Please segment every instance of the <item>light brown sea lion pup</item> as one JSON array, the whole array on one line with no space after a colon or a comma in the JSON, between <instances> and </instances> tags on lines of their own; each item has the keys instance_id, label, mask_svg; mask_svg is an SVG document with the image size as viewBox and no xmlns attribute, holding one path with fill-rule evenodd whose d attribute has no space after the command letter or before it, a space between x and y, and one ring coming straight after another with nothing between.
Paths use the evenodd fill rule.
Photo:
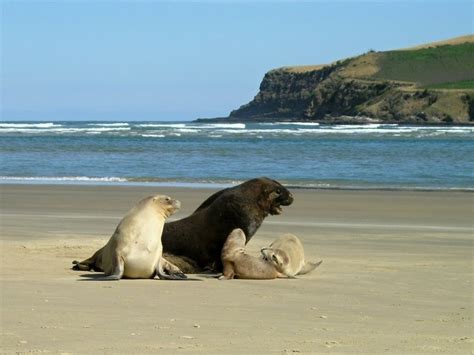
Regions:
<instances>
[{"instance_id":1,"label":"light brown sea lion pup","mask_svg":"<svg viewBox=\"0 0 474 355\"><path fill-rule=\"evenodd\" d=\"M284 234L275 241L271 243L269 247L260 249L264 260L268 261L273 263L278 271L288 277L292 277L308 273L312 271L322 263L322 260L315 263L305 261L304 250L301 242L298 237L292 234Z\"/></svg>"},{"instance_id":2,"label":"light brown sea lion pup","mask_svg":"<svg viewBox=\"0 0 474 355\"><path fill-rule=\"evenodd\" d=\"M180 202L164 195L153 195L145 198L138 202L124 217L118 225L114 233L106 245L95 253L92 257L81 262L74 261L73 270L89 270L102 271L106 274L103 280L118 280L122 278L154 278L156 274L160 279L183 279L187 277L178 268L163 258L162 253L163 248L161 239L163 227L166 219L180 208Z\"/></svg>"},{"instance_id":3,"label":"light brown sea lion pup","mask_svg":"<svg viewBox=\"0 0 474 355\"><path fill-rule=\"evenodd\" d=\"M222 249L221 256L223 267L223 275L218 278L221 280L226 280L235 278L244 279L274 279L280 277L287 277L279 272L273 263L257 257L246 254L245 249L246 236L242 229L237 228L230 233L227 238Z\"/></svg>"}]
</instances>

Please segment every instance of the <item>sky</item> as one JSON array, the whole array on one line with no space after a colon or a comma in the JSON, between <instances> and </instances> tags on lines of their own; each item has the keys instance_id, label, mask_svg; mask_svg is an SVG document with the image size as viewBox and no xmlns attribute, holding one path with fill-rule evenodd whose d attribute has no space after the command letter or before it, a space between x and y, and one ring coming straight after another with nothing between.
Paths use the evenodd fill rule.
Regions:
<instances>
[{"instance_id":1,"label":"sky","mask_svg":"<svg viewBox=\"0 0 474 355\"><path fill-rule=\"evenodd\" d=\"M251 100L257 93L262 78L267 70L290 65L323 64L364 53L370 49L380 51L407 47L473 33L473 2L461 0L348 1L140 1L1 1L1 117L2 121L17 120L134 120L185 121L203 117L222 117Z\"/></svg>"}]
</instances>

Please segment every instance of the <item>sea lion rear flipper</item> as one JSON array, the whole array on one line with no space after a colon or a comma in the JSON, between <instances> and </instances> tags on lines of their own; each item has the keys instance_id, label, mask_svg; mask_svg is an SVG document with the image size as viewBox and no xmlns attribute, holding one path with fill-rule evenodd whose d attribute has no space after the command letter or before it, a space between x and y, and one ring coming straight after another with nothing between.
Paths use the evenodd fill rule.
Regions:
<instances>
[{"instance_id":1,"label":"sea lion rear flipper","mask_svg":"<svg viewBox=\"0 0 474 355\"><path fill-rule=\"evenodd\" d=\"M72 262L73 265L71 269L73 270L80 271L90 271L92 268L91 263L87 262L90 260L88 258L86 261L80 262L76 260Z\"/></svg>"},{"instance_id":2,"label":"sea lion rear flipper","mask_svg":"<svg viewBox=\"0 0 474 355\"><path fill-rule=\"evenodd\" d=\"M188 277L176 266L162 257L161 258L156 269L156 273L160 279L176 280L185 279Z\"/></svg>"},{"instance_id":3,"label":"sea lion rear flipper","mask_svg":"<svg viewBox=\"0 0 474 355\"><path fill-rule=\"evenodd\" d=\"M95 252L91 257L80 262L76 260L72 261L73 266L72 267L73 270L86 271L92 271L90 270L99 271L104 271L102 268L102 254L105 247L105 246Z\"/></svg>"},{"instance_id":4,"label":"sea lion rear flipper","mask_svg":"<svg viewBox=\"0 0 474 355\"><path fill-rule=\"evenodd\" d=\"M199 267L196 262L188 257L184 256L175 255L168 253L164 252L163 255L164 259L170 263L174 265L181 271L184 273L190 274L194 274L199 273L203 271L202 268Z\"/></svg>"},{"instance_id":5,"label":"sea lion rear flipper","mask_svg":"<svg viewBox=\"0 0 474 355\"><path fill-rule=\"evenodd\" d=\"M306 262L302 269L301 270L297 275L301 275L306 274L312 271L322 263L323 262L322 260L320 261L315 263L311 262Z\"/></svg>"}]
</instances>

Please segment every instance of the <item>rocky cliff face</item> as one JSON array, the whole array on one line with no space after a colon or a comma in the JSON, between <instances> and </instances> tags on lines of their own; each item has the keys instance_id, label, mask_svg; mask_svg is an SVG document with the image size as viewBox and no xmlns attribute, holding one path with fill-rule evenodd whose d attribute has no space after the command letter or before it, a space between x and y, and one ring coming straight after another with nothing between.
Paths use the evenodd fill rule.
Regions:
<instances>
[{"instance_id":1,"label":"rocky cliff face","mask_svg":"<svg viewBox=\"0 0 474 355\"><path fill-rule=\"evenodd\" d=\"M410 83L385 80L373 80L345 77L344 71L350 63L344 62L309 71L297 72L287 69L272 70L265 75L260 86L260 91L252 101L231 112L229 118L235 120L272 120L276 119L301 120L312 120L326 122L345 122L371 119L383 122L410 123L470 123L474 121L474 94L456 90L434 90L419 88Z\"/></svg>"}]
</instances>

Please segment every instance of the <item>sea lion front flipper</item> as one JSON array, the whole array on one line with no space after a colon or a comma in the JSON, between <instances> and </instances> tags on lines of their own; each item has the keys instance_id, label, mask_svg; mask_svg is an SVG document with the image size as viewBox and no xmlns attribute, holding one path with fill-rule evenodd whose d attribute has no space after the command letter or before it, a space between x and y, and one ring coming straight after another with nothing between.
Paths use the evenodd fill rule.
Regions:
<instances>
[{"instance_id":1,"label":"sea lion front flipper","mask_svg":"<svg viewBox=\"0 0 474 355\"><path fill-rule=\"evenodd\" d=\"M301 275L306 274L312 271L320 265L323 261L322 260L320 261L315 263L311 262L306 262L301 270L297 275Z\"/></svg>"},{"instance_id":2,"label":"sea lion front flipper","mask_svg":"<svg viewBox=\"0 0 474 355\"><path fill-rule=\"evenodd\" d=\"M112 273L102 278L99 279L101 280L120 280L122 277L124 273L124 260L117 254L113 256L112 265L112 269L113 269Z\"/></svg>"}]
</instances>

